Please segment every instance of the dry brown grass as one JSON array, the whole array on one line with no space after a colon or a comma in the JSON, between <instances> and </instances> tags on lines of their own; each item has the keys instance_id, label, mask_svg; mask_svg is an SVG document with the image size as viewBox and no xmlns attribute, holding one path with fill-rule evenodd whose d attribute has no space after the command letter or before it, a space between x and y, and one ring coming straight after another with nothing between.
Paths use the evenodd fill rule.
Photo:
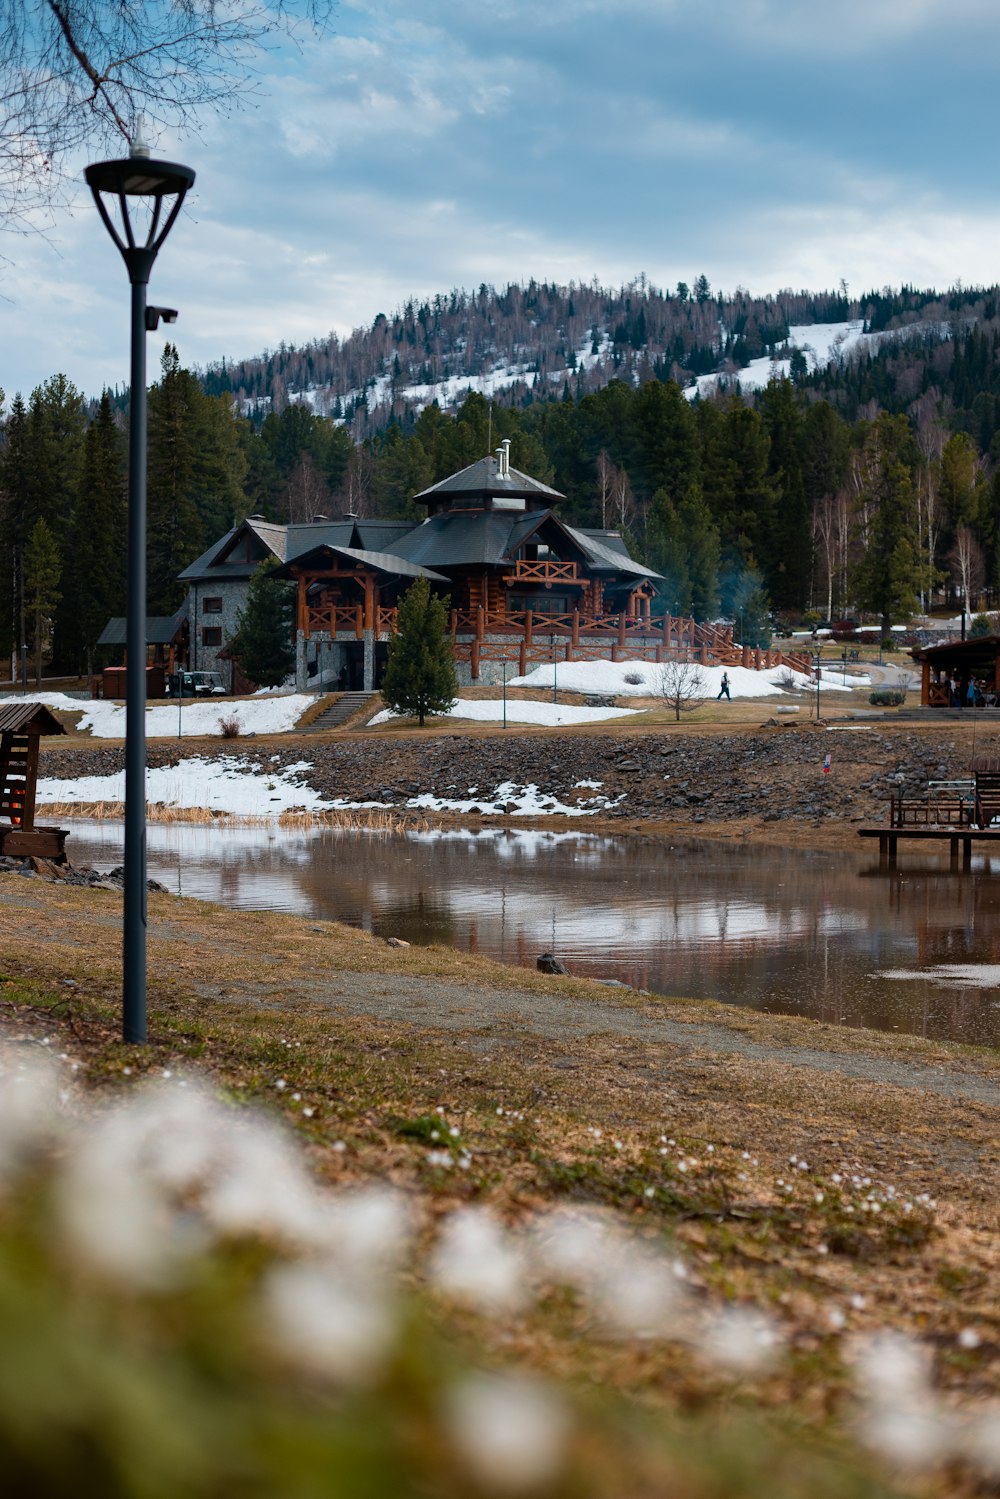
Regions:
<instances>
[{"instance_id":1,"label":"dry brown grass","mask_svg":"<svg viewBox=\"0 0 1000 1499\"><path fill-rule=\"evenodd\" d=\"M827 1048L999 1075L1000 1062L962 1048L702 1005L615 995L590 983L515 970L442 948L397 950L367 932L269 913L232 911L160 895L150 897L151 1044L124 1048L119 1042L120 896L0 877L0 1022L52 1040L83 1064L83 1075L96 1090L115 1090L125 1067L153 1072L183 1064L205 1071L237 1097L261 1100L301 1132L318 1175L334 1181L387 1181L431 1197L435 1216L462 1202L483 1202L512 1222L549 1203L612 1205L645 1233L673 1235L691 1269L695 1292L760 1305L777 1315L787 1339L786 1363L738 1394L669 1346L612 1347L553 1317L516 1340L518 1357L539 1369L637 1394L651 1410L732 1413L732 1406L773 1413L803 1433L825 1433L844 1402L846 1343L830 1334L830 1308L845 1312L851 1333L889 1326L910 1331L936 1349L937 1379L957 1399L982 1399L1000 1388L996 1112L976 1104L855 1078L771 1059L642 1041L625 1033L543 1035L531 1022L553 995L578 1005L581 1020L592 1003L669 1016L682 1024L719 1023L761 1045ZM831 1194L817 1207L813 1192L844 1169L940 1201L930 1231L897 1238L849 1218ZM428 1166L423 1125L441 1106L473 1154L469 1172L444 1174ZM964 1479L950 1474L915 1485L911 1492L950 1499L973 1492ZM393 1019L392 996L422 984L419 1021ZM658 1152L664 1135L697 1160L685 1177L669 1169ZM485 1024L476 999L487 990L509 995L509 1017ZM790 1198L783 1188L793 1153L810 1163ZM961 1353L957 1333L971 1325L982 1335L977 1351ZM500 1327L490 1356L509 1350L510 1336ZM363 1001L352 999L353 975L366 977Z\"/></svg>"},{"instance_id":2,"label":"dry brown grass","mask_svg":"<svg viewBox=\"0 0 1000 1499\"><path fill-rule=\"evenodd\" d=\"M278 824L285 827L325 827L346 830L365 830L393 834L416 829L424 830L430 825L424 816L400 816L384 808L318 811L287 810L277 815ZM148 802L146 809L146 821L163 824L217 825L239 827L266 826L275 822L274 816L230 813L198 808L183 808ZM120 802L62 803L47 803L39 809L45 821L83 819L102 821L124 821L125 805Z\"/></svg>"}]
</instances>

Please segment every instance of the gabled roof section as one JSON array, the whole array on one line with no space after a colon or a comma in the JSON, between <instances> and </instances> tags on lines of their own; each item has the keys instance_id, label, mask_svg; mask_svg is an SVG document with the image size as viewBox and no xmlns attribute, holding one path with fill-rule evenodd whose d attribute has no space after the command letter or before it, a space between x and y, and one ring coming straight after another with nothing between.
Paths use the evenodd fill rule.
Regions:
<instances>
[{"instance_id":1,"label":"gabled roof section","mask_svg":"<svg viewBox=\"0 0 1000 1499\"><path fill-rule=\"evenodd\" d=\"M620 537L616 539L621 549L610 544L611 538L604 532L595 533L579 530L560 522L565 530L579 545L587 558L588 564L594 571L622 573L632 577L660 580L662 575L633 560L626 551Z\"/></svg>"},{"instance_id":2,"label":"gabled roof section","mask_svg":"<svg viewBox=\"0 0 1000 1499\"><path fill-rule=\"evenodd\" d=\"M249 578L268 554L280 562L285 560L287 528L279 524L247 519L232 528L178 575L180 581L189 582L216 580L236 580ZM240 540L249 534L255 539L259 556L249 560L244 557L234 559L231 555Z\"/></svg>"},{"instance_id":3,"label":"gabled roof section","mask_svg":"<svg viewBox=\"0 0 1000 1499\"><path fill-rule=\"evenodd\" d=\"M25 732L41 735L63 734L67 732L64 726L47 706L36 702L5 698L0 700L0 733ZM85 707L85 703L81 703L81 708Z\"/></svg>"},{"instance_id":4,"label":"gabled roof section","mask_svg":"<svg viewBox=\"0 0 1000 1499\"><path fill-rule=\"evenodd\" d=\"M394 576L415 578L423 577L433 581L448 582L444 576L396 555L359 548L331 545L327 543L321 543L308 551L297 554L286 563L272 571L271 577L286 579L294 576L293 568L321 568L324 562L331 557L345 558L352 563L360 563L375 570Z\"/></svg>"},{"instance_id":5,"label":"gabled roof section","mask_svg":"<svg viewBox=\"0 0 1000 1499\"><path fill-rule=\"evenodd\" d=\"M436 500L466 497L522 497L528 499L544 500L548 504L565 499L561 493L519 470L511 469L501 476L496 457L486 457L429 487L414 497L417 503L430 503Z\"/></svg>"},{"instance_id":6,"label":"gabled roof section","mask_svg":"<svg viewBox=\"0 0 1000 1499\"><path fill-rule=\"evenodd\" d=\"M153 617L146 617L145 639L148 645L171 644L177 637L183 624L187 618L188 608L185 602L173 616ZM125 617L112 617L105 626L96 644L100 646L105 645L125 645L127 641L127 622Z\"/></svg>"}]
</instances>

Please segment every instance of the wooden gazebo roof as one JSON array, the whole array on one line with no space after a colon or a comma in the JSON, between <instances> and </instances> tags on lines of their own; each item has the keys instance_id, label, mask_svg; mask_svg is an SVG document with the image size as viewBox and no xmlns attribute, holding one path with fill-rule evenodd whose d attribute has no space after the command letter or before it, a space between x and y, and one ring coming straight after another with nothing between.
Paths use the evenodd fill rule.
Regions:
<instances>
[{"instance_id":1,"label":"wooden gazebo roof","mask_svg":"<svg viewBox=\"0 0 1000 1499\"><path fill-rule=\"evenodd\" d=\"M64 726L46 705L21 699L0 699L0 733L24 733L42 735L63 734L67 732Z\"/></svg>"}]
</instances>

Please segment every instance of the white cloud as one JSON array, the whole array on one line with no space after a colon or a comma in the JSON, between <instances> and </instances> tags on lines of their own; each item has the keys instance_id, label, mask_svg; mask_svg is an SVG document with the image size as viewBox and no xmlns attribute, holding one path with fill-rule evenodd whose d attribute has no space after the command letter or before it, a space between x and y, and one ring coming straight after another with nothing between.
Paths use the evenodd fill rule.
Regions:
<instances>
[{"instance_id":1,"label":"white cloud","mask_svg":"<svg viewBox=\"0 0 1000 1499\"><path fill-rule=\"evenodd\" d=\"M830 0L823 8L793 0L545 0L499 0L489 8L444 0L342 0L327 40L260 54L265 93L256 109L207 123L199 141L158 142L159 151L196 167L198 183L156 266L150 295L181 310L175 335L185 361L202 363L349 330L414 295L527 278L620 282L644 269L661 285L704 272L722 287L832 286L845 276L854 288L905 281L942 285L994 280L997 216L981 188L993 173L995 90L989 70L1000 38L1000 10L982 0ZM0 387L26 391L60 367L89 393L127 378L128 281L88 202L72 217L60 216L53 244L31 238L6 243L15 268L1 273ZM154 375L160 344L151 338L148 361Z\"/></svg>"}]
</instances>

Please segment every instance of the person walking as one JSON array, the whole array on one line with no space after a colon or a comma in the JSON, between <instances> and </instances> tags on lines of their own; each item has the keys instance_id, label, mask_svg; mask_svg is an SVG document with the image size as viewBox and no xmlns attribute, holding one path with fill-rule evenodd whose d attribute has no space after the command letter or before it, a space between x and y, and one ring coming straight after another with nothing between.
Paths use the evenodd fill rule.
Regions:
<instances>
[{"instance_id":1,"label":"person walking","mask_svg":"<svg viewBox=\"0 0 1000 1499\"><path fill-rule=\"evenodd\" d=\"M724 696L729 701L731 701L730 690L730 683L728 674L725 670L722 675L720 690L717 696L716 701L720 700Z\"/></svg>"}]
</instances>

